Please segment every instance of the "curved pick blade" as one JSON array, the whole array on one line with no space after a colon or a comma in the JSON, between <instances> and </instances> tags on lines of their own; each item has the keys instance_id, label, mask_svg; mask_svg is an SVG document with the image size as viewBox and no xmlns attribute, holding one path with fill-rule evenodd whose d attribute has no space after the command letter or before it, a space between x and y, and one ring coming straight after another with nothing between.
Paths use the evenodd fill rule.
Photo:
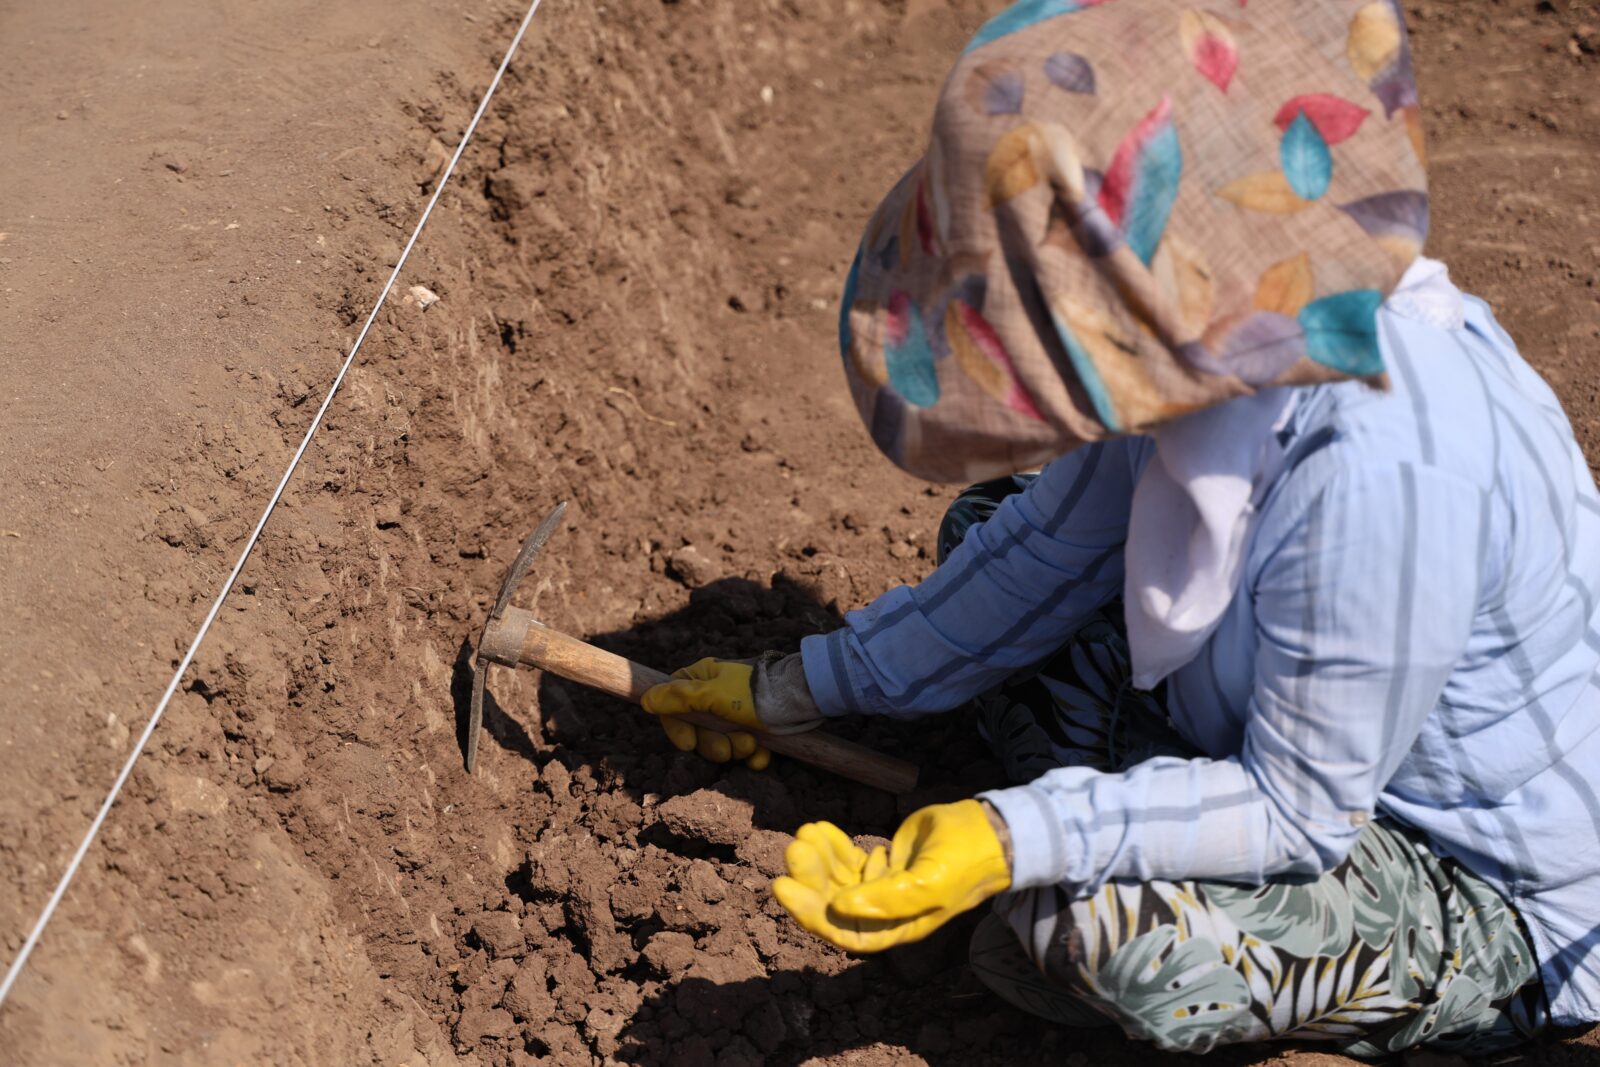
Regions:
<instances>
[{"instance_id":1,"label":"curved pick blade","mask_svg":"<svg viewBox=\"0 0 1600 1067\"><path fill-rule=\"evenodd\" d=\"M541 549L561 523L567 506L567 502L561 502L553 509L525 541L505 578L490 618L497 619L503 612L512 595Z\"/></svg>"}]
</instances>

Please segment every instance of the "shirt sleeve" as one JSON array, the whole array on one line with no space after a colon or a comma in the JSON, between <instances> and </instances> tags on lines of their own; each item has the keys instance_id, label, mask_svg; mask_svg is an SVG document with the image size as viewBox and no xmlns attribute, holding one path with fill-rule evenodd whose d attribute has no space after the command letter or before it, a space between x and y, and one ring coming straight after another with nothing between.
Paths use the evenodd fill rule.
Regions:
<instances>
[{"instance_id":1,"label":"shirt sleeve","mask_svg":"<svg viewBox=\"0 0 1600 1067\"><path fill-rule=\"evenodd\" d=\"M843 629L806 639L801 646L807 681L817 705L826 716L856 713L903 717L952 709L1024 667L1037 663L1062 645L1088 614L1120 593L1123 580L1123 550L1134 483L1152 447L1146 438L1122 438L1080 449L1048 465L1026 491L1008 497L988 520L974 527L940 567L921 584L892 589L863 609L848 614Z\"/></svg>"},{"instance_id":2,"label":"shirt sleeve","mask_svg":"<svg viewBox=\"0 0 1600 1067\"><path fill-rule=\"evenodd\" d=\"M1323 873L1344 859L1375 808L1379 794L1408 752L1467 647L1477 606L1490 509L1483 491L1444 472L1400 463L1346 469L1322 462L1320 478L1299 467L1264 512L1241 594L1252 597L1259 640L1255 679L1240 754L1224 759L1156 758L1118 774L1074 768L1051 771L1029 785L984 794L1006 820L1013 841L1015 889L1063 883L1072 893L1091 893L1109 879L1212 879L1257 884L1277 875Z\"/></svg>"}]
</instances>

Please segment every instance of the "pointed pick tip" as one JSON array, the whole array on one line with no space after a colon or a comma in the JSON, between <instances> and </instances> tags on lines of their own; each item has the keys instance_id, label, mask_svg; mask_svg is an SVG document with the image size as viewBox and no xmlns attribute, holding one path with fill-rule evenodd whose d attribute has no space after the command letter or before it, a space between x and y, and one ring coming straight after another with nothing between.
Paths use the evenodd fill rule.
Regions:
<instances>
[{"instance_id":1,"label":"pointed pick tip","mask_svg":"<svg viewBox=\"0 0 1600 1067\"><path fill-rule=\"evenodd\" d=\"M561 522L569 505L568 501L563 500L559 502L554 506L541 523L541 527L555 524Z\"/></svg>"},{"instance_id":2,"label":"pointed pick tip","mask_svg":"<svg viewBox=\"0 0 1600 1067\"><path fill-rule=\"evenodd\" d=\"M469 719L465 750L465 769L469 775L475 773L479 740L482 728L483 710L483 701L485 689L485 677L488 667L488 663L476 662L474 666L473 686L469 710Z\"/></svg>"}]
</instances>

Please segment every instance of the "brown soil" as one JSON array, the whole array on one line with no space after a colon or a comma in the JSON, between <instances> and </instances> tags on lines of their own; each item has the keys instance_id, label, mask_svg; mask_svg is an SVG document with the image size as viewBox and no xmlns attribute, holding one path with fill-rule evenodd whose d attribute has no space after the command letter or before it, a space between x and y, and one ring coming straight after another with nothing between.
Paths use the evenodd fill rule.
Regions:
<instances>
[{"instance_id":1,"label":"brown soil","mask_svg":"<svg viewBox=\"0 0 1600 1067\"><path fill-rule=\"evenodd\" d=\"M1161 1059L1110 1034L1061 1032L999 1006L963 973L961 929L888 959L852 960L799 933L765 892L793 827L816 817L882 836L913 803L971 792L994 776L966 722L950 716L914 730L872 723L855 735L923 762L925 793L900 803L784 763L762 776L677 756L638 712L552 679L498 670L478 775L464 775L459 747L471 642L519 539L556 500L574 501L570 524L541 557L526 597L547 621L660 667L793 645L884 589L927 572L932 529L948 495L894 473L864 440L835 365L835 299L862 220L916 150L946 64L993 3L873 0L751 4L669 2L547 6L402 279L442 295L429 311L391 302L311 454L0 1023L5 1060L22 1063L583 1063L1146 1063ZM0 948L15 952L286 461L522 11L358 0L343 4L91 0L0 14L6 152L0 156L0 348L8 410L0 436ZM1564 397L1589 454L1600 455L1600 399L1593 376L1600 331L1600 10L1593 2L1429 0L1411 10L1430 120L1437 194L1434 251L1496 309ZM1257 1049L1220 1053L1217 1062L1325 1064L1335 1057ZM1589 1063L1593 1038L1543 1047L1539 1062Z\"/></svg>"}]
</instances>

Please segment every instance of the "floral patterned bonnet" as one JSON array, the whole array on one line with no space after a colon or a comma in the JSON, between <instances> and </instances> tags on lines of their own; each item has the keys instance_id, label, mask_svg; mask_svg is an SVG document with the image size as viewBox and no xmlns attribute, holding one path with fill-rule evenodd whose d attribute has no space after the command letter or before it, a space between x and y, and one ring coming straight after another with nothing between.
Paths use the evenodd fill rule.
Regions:
<instances>
[{"instance_id":1,"label":"floral patterned bonnet","mask_svg":"<svg viewBox=\"0 0 1600 1067\"><path fill-rule=\"evenodd\" d=\"M876 443L896 464L933 481L973 481L1040 465L1085 442L1151 429L1171 419L1271 386L1358 378L1382 385L1384 368L1376 333L1376 311L1421 250L1429 216L1420 117L1404 23L1392 0L1023 0L987 22L962 55L940 95L928 151L887 197L868 228L846 286L839 333L851 391Z\"/></svg>"}]
</instances>

